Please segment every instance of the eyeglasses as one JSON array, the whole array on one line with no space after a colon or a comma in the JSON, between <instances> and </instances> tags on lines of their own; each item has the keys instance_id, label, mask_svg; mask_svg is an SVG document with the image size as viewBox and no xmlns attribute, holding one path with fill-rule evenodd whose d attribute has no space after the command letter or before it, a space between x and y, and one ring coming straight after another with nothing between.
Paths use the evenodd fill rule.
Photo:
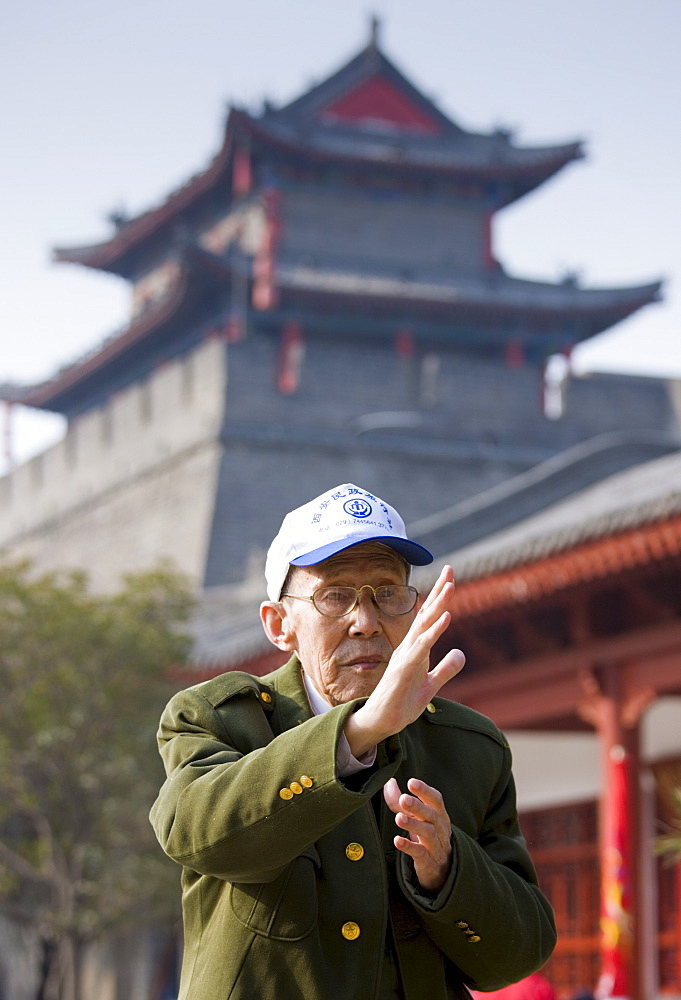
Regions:
<instances>
[{"instance_id":1,"label":"eyeglasses","mask_svg":"<svg viewBox=\"0 0 681 1000\"><path fill-rule=\"evenodd\" d=\"M360 588L346 586L332 587L324 587L317 590L310 597L285 593L280 596L310 601L318 612L326 617L339 618L349 614L359 603L361 592L365 589L371 590L373 602L382 613L389 616L397 616L407 614L415 607L419 592L413 587L405 585L384 585L375 589L369 585L364 585Z\"/></svg>"}]
</instances>

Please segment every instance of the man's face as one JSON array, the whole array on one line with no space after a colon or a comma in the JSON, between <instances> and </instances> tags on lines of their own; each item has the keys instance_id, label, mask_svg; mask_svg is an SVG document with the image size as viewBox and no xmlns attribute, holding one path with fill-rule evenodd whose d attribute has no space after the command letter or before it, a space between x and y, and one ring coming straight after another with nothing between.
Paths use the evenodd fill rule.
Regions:
<instances>
[{"instance_id":1,"label":"man's face","mask_svg":"<svg viewBox=\"0 0 681 1000\"><path fill-rule=\"evenodd\" d=\"M414 618L415 612L397 616L387 616L378 609L369 590L362 590L358 605L348 614L340 618L325 617L318 612L311 602L285 598L281 602L284 609L284 623L292 648L296 651L305 671L314 681L318 689L333 706L370 695L383 675L393 651L404 638ZM404 562L394 551L378 543L366 542L348 549L314 566L293 568L286 587L288 593L309 597L319 588L332 585L360 588L366 583L377 589L380 585L403 584L407 582L407 570Z\"/></svg>"}]
</instances>

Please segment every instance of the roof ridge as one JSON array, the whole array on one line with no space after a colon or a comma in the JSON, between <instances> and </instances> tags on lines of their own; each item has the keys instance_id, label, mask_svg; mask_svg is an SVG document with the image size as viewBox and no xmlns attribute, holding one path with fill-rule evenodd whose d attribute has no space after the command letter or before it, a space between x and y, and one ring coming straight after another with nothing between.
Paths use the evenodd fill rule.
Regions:
<instances>
[{"instance_id":1,"label":"roof ridge","mask_svg":"<svg viewBox=\"0 0 681 1000\"><path fill-rule=\"evenodd\" d=\"M312 116L347 92L378 73L383 73L403 90L422 109L435 118L446 131L463 132L464 130L436 106L397 66L384 52L373 36L368 44L331 74L279 109L273 109L262 117L280 117L287 118Z\"/></svg>"}]
</instances>

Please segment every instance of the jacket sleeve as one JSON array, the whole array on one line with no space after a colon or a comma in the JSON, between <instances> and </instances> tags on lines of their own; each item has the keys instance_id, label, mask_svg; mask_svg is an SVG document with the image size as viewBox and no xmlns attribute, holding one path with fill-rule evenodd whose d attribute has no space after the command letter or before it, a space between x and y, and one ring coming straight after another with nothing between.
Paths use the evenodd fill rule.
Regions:
<instances>
[{"instance_id":1,"label":"jacket sleeve","mask_svg":"<svg viewBox=\"0 0 681 1000\"><path fill-rule=\"evenodd\" d=\"M349 789L336 775L336 750L346 717L357 703L342 705L274 737L254 692L248 689L231 698L228 711L219 710L195 687L176 694L162 716L158 737L167 776L149 816L161 846L172 859L196 872L238 882L267 882L277 878L283 868L362 805L385 783L399 764L400 742L394 739L378 747L377 767Z\"/></svg>"},{"instance_id":2,"label":"jacket sleeve","mask_svg":"<svg viewBox=\"0 0 681 1000\"><path fill-rule=\"evenodd\" d=\"M511 771L510 752L506 747L501 776L493 792L483 826L475 838L456 826L452 826L453 868L447 883L436 899L430 900L419 892L408 858L400 857L398 877L402 891L415 910L424 929L443 954L454 964L468 986L487 991L499 989L523 978L544 965L555 947L556 933L551 906L538 888L535 871L518 825L514 782Z\"/></svg>"}]
</instances>

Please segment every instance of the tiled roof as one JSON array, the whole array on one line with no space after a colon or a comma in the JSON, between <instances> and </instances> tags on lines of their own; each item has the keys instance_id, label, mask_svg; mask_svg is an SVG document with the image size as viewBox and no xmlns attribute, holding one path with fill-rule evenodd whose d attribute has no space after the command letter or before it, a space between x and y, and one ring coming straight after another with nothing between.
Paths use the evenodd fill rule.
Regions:
<instances>
[{"instance_id":1,"label":"tiled roof","mask_svg":"<svg viewBox=\"0 0 681 1000\"><path fill-rule=\"evenodd\" d=\"M171 193L161 204L121 224L109 240L90 245L54 248L53 254L56 261L76 263L129 277L126 263L129 253L194 205L198 199L228 182L234 150L240 137L248 135L267 145L311 157L386 166L491 178L523 179L517 190L510 186L496 208L535 187L569 162L583 155L580 141L555 146L522 148L515 146L507 132L498 131L488 135L467 132L457 126L407 80L373 43L329 78L282 109L267 108L260 116L231 108L221 147L208 166ZM439 126L437 135L422 135L407 130L325 121L318 113L336 97L376 73L389 80Z\"/></svg>"},{"instance_id":2,"label":"tiled roof","mask_svg":"<svg viewBox=\"0 0 681 1000\"><path fill-rule=\"evenodd\" d=\"M283 120L293 122L315 121L340 98L354 90L366 80L380 76L394 85L439 126L442 132L452 134L463 133L460 128L406 78L373 40L355 56L328 77L279 110L271 110L263 117L267 120Z\"/></svg>"},{"instance_id":3,"label":"tiled roof","mask_svg":"<svg viewBox=\"0 0 681 1000\"><path fill-rule=\"evenodd\" d=\"M207 281L223 282L230 273L228 262L192 245L187 245L180 251L181 265L178 276L162 296L133 318L130 324L121 331L115 332L79 358L57 371L53 377L43 383L21 387L9 385L7 395L3 395L4 386L0 385L0 399L57 412L69 412L72 392L78 393L81 384L148 338L157 336L160 330L194 302L205 289ZM200 281L194 280L200 274Z\"/></svg>"},{"instance_id":4,"label":"tiled roof","mask_svg":"<svg viewBox=\"0 0 681 1000\"><path fill-rule=\"evenodd\" d=\"M508 530L515 539L514 531L522 531L525 538L525 523L535 525L535 519L548 516L555 507L584 492L626 469L639 468L659 457L679 449L679 433L630 430L597 435L537 462L524 471L436 513L409 525L410 531L417 540L436 554L449 557L456 552L460 566L461 553L474 549L476 556L485 552L487 543L496 551L497 539Z\"/></svg>"},{"instance_id":5,"label":"tiled roof","mask_svg":"<svg viewBox=\"0 0 681 1000\"><path fill-rule=\"evenodd\" d=\"M464 309L490 312L519 313L602 317L602 327L608 326L646 304L659 298L661 282L639 286L599 289L584 289L569 281L560 284L514 279L500 272L483 276L456 276L449 280L425 279L418 280L282 263L277 270L277 282L282 288L300 292L361 297L365 299L408 301L413 303L436 304L456 311Z\"/></svg>"},{"instance_id":6,"label":"tiled roof","mask_svg":"<svg viewBox=\"0 0 681 1000\"><path fill-rule=\"evenodd\" d=\"M273 116L262 119L244 118L243 122L250 132L262 140L276 143L292 152L306 153L314 157L438 172L475 179L536 177L532 188L559 170L568 163L583 156L581 142L548 147L518 147L512 144L506 134L480 135L472 133L460 133L453 137L389 134L382 130L357 129L342 125L320 123L302 128L297 124Z\"/></svg>"},{"instance_id":7,"label":"tiled roof","mask_svg":"<svg viewBox=\"0 0 681 1000\"><path fill-rule=\"evenodd\" d=\"M661 518L629 526L614 523L600 533L566 535L534 548L529 545L523 553L521 565L500 560L494 568L474 579L469 579L465 566L459 573L454 615L459 619L510 606L529 603L570 587L612 577L626 570L649 565L667 558L681 556L681 494L679 494Z\"/></svg>"},{"instance_id":8,"label":"tiled roof","mask_svg":"<svg viewBox=\"0 0 681 1000\"><path fill-rule=\"evenodd\" d=\"M355 297L378 304L407 302L416 308L441 307L447 319L455 320L459 316L493 319L498 313L529 319L545 316L550 319L565 317L584 321L584 328L574 332L574 340L584 339L622 319L637 309L659 298L660 283L612 289L583 289L570 282L558 284L514 279L500 272L492 276L462 276L449 280L439 278L412 280L382 275L361 273L281 263L277 269L276 281L280 288L295 295ZM224 279L230 270L228 261L188 244L182 251L185 267L180 278L159 301L134 319L128 327L115 333L84 356L62 369L51 379L41 384L23 387L12 385L0 386L0 399L60 411L59 396L83 377L140 341L177 313L193 292L188 269Z\"/></svg>"},{"instance_id":9,"label":"tiled roof","mask_svg":"<svg viewBox=\"0 0 681 1000\"><path fill-rule=\"evenodd\" d=\"M643 565L681 553L681 451L618 473L504 530L488 536L476 543L443 556L416 577L421 589L431 586L444 563L453 565L457 580L456 615L463 616L502 606L525 602L575 584L608 576L630 567Z\"/></svg>"},{"instance_id":10,"label":"tiled roof","mask_svg":"<svg viewBox=\"0 0 681 1000\"><path fill-rule=\"evenodd\" d=\"M453 564L457 579L456 614L460 617L515 603L521 603L573 584L681 552L681 452L677 452L614 475L585 490L471 546L439 557L431 566L415 570L414 581L421 591L429 590L445 562ZM264 583L255 582L245 591L233 586L206 590L194 622L195 647L192 666L198 672L238 667L241 663L250 670L254 661L270 664L270 653L277 659L259 621L258 605L265 598ZM418 530L419 524L410 526L410 537L420 537Z\"/></svg>"},{"instance_id":11,"label":"tiled roof","mask_svg":"<svg viewBox=\"0 0 681 1000\"><path fill-rule=\"evenodd\" d=\"M426 170L442 170L493 177L532 174L544 178L582 155L581 144L577 142L556 146L523 149L514 145L508 132L501 130L488 134L471 133L463 129L441 112L434 103L412 84L375 44L371 43L335 73L282 109L269 109L258 119L249 119L248 126L260 136L312 154L335 158L414 167ZM411 102L434 125L432 130L395 126L385 121L333 120L327 112L340 99L378 77Z\"/></svg>"},{"instance_id":12,"label":"tiled roof","mask_svg":"<svg viewBox=\"0 0 681 1000\"><path fill-rule=\"evenodd\" d=\"M204 170L196 174L174 191L159 205L121 224L111 238L100 243L74 247L54 247L52 256L56 262L76 263L96 269L101 269L127 277L126 269L121 264L128 252L155 234L159 229L173 220L181 213L193 205L195 201L221 183L231 163L232 137L228 122L222 147Z\"/></svg>"},{"instance_id":13,"label":"tiled roof","mask_svg":"<svg viewBox=\"0 0 681 1000\"><path fill-rule=\"evenodd\" d=\"M277 652L265 636L258 612L260 603L267 599L264 577L260 588L252 583L244 588L228 586L210 588L204 591L193 619L191 630L195 640L192 655L192 668L199 672L209 672L211 668L224 669L226 664L235 669L241 663Z\"/></svg>"},{"instance_id":14,"label":"tiled roof","mask_svg":"<svg viewBox=\"0 0 681 1000\"><path fill-rule=\"evenodd\" d=\"M26 387L20 400L26 406L59 412L63 412L62 398L96 370L99 370L133 344L137 343L175 314L185 301L189 290L187 280L180 280L147 310L140 314L122 331L112 334L74 362L58 370L52 378L38 385Z\"/></svg>"}]
</instances>

